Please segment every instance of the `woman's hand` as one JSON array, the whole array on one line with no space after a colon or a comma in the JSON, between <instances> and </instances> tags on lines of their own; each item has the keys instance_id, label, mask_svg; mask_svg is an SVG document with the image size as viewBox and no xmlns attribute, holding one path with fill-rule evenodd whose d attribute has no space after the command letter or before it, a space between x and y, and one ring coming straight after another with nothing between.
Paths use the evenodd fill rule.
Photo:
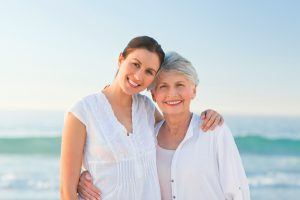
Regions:
<instances>
[{"instance_id":1,"label":"woman's hand","mask_svg":"<svg viewBox=\"0 0 300 200\"><path fill-rule=\"evenodd\" d=\"M214 130L218 125L222 125L224 121L223 117L218 113L215 111L211 109L209 109L201 113L201 118L203 121L202 126L201 124L201 129L206 132L208 130Z\"/></svg>"},{"instance_id":2,"label":"woman's hand","mask_svg":"<svg viewBox=\"0 0 300 200\"><path fill-rule=\"evenodd\" d=\"M86 200L101 200L101 193L99 189L94 186L92 182L92 178L89 172L87 171L83 171L80 176L78 185L77 190L80 196Z\"/></svg>"}]
</instances>

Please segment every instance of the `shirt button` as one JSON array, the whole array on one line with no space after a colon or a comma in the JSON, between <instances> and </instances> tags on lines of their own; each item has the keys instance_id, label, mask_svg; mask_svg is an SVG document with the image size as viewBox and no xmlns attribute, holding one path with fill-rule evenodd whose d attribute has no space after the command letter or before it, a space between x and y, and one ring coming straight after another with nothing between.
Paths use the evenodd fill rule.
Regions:
<instances>
[{"instance_id":1,"label":"shirt button","mask_svg":"<svg viewBox=\"0 0 300 200\"><path fill-rule=\"evenodd\" d=\"M171 178L171 182L174 182L173 178L172 180Z\"/></svg>"},{"instance_id":2,"label":"shirt button","mask_svg":"<svg viewBox=\"0 0 300 200\"><path fill-rule=\"evenodd\" d=\"M173 200L174 199L177 197L173 196Z\"/></svg>"}]
</instances>

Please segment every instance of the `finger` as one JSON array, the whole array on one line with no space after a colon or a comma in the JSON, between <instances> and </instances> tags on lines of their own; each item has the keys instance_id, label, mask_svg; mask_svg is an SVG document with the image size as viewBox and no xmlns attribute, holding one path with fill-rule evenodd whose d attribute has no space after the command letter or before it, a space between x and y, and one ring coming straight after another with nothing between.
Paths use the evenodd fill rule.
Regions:
<instances>
[{"instance_id":1,"label":"finger","mask_svg":"<svg viewBox=\"0 0 300 200\"><path fill-rule=\"evenodd\" d=\"M95 197L99 197L101 195L101 191L93 185L92 180L92 178L89 172L87 171L86 171L82 173L80 177L79 184L84 191Z\"/></svg>"},{"instance_id":2,"label":"finger","mask_svg":"<svg viewBox=\"0 0 300 200\"><path fill-rule=\"evenodd\" d=\"M204 120L206 115L206 111L203 111L201 114L201 119Z\"/></svg>"},{"instance_id":3,"label":"finger","mask_svg":"<svg viewBox=\"0 0 300 200\"><path fill-rule=\"evenodd\" d=\"M92 182L92 177L88 171L84 171L84 173L83 171L80 177L80 181L87 181Z\"/></svg>"},{"instance_id":4,"label":"finger","mask_svg":"<svg viewBox=\"0 0 300 200\"><path fill-rule=\"evenodd\" d=\"M205 131L207 131L211 126L214 122L215 120L218 115L217 113L216 113L212 115L209 119L204 128Z\"/></svg>"},{"instance_id":5,"label":"finger","mask_svg":"<svg viewBox=\"0 0 300 200\"><path fill-rule=\"evenodd\" d=\"M95 186L94 187L93 183L86 181L87 182L83 182L85 190L89 192L94 193L97 195L101 195L101 191Z\"/></svg>"},{"instance_id":6,"label":"finger","mask_svg":"<svg viewBox=\"0 0 300 200\"><path fill-rule=\"evenodd\" d=\"M85 190L89 192L90 191L92 192L90 193L95 193L99 195L101 195L101 191L93 185L92 181L92 177L88 171L86 171L81 174L79 183L80 183L82 187L84 187Z\"/></svg>"},{"instance_id":7,"label":"finger","mask_svg":"<svg viewBox=\"0 0 300 200\"><path fill-rule=\"evenodd\" d=\"M218 116L213 123L210 128L210 130L213 130L218 126L221 119L221 118L222 117Z\"/></svg>"},{"instance_id":8,"label":"finger","mask_svg":"<svg viewBox=\"0 0 300 200\"><path fill-rule=\"evenodd\" d=\"M214 113L214 111L210 110L209 109L206 113L206 115L202 125L202 129L204 129L207 125L208 122Z\"/></svg>"},{"instance_id":9,"label":"finger","mask_svg":"<svg viewBox=\"0 0 300 200\"><path fill-rule=\"evenodd\" d=\"M83 190L91 196L95 198L99 199L101 195L101 194L100 190L99 192L95 192L95 191L90 188L92 187L82 184L84 185L79 186L81 187L79 188Z\"/></svg>"},{"instance_id":10,"label":"finger","mask_svg":"<svg viewBox=\"0 0 300 200\"><path fill-rule=\"evenodd\" d=\"M218 124L220 127L224 122L224 120L222 116L221 117L221 118Z\"/></svg>"},{"instance_id":11,"label":"finger","mask_svg":"<svg viewBox=\"0 0 300 200\"><path fill-rule=\"evenodd\" d=\"M78 187L78 192L81 197L83 197L83 199L88 200L100 200L100 197L95 197L88 193L84 188L80 187L79 189Z\"/></svg>"},{"instance_id":12,"label":"finger","mask_svg":"<svg viewBox=\"0 0 300 200\"><path fill-rule=\"evenodd\" d=\"M101 191L91 183L89 182L81 182L80 185L83 189L91 195L95 197L97 197L101 196Z\"/></svg>"}]
</instances>

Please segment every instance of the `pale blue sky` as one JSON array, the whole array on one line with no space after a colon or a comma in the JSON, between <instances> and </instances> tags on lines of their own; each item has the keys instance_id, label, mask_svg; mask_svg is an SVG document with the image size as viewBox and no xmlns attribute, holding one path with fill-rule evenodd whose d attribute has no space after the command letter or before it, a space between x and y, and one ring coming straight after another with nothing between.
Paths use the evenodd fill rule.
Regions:
<instances>
[{"instance_id":1,"label":"pale blue sky","mask_svg":"<svg viewBox=\"0 0 300 200\"><path fill-rule=\"evenodd\" d=\"M300 32L300 1L263 0L243 1L131 1L60 1L56 0L46 1L10 1L0 1L0 110L16 110L20 109L39 110L64 110L80 97L99 90L113 79L117 66L118 55L130 39L138 35L148 35L157 39L166 51L174 50L188 58L197 69L200 80L197 97L192 108L198 111L211 107L222 113L241 114L294 115L300 115Z\"/></svg>"}]
</instances>

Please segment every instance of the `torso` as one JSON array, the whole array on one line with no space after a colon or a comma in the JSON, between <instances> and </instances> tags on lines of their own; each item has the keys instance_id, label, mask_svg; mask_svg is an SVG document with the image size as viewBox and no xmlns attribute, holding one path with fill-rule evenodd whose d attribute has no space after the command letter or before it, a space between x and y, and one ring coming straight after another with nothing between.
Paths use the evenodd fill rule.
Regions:
<instances>
[{"instance_id":1,"label":"torso","mask_svg":"<svg viewBox=\"0 0 300 200\"><path fill-rule=\"evenodd\" d=\"M109 101L103 93L98 93L90 96L83 99L88 117L86 128L87 132L86 142L84 150L84 166L92 175L94 185L101 190L103 199L112 200L126 199L137 200L143 199L148 200L160 200L160 195L159 184L157 175L155 142L154 131L154 106L144 102L149 100L140 94L134 95L132 105L131 116L129 117L130 112L123 113L118 110L120 109L111 105ZM132 134L126 136L127 130L131 130ZM119 115L114 115L114 113L122 113ZM127 119L132 117L132 122Z\"/></svg>"},{"instance_id":2,"label":"torso","mask_svg":"<svg viewBox=\"0 0 300 200\"><path fill-rule=\"evenodd\" d=\"M170 161L167 157L167 150L162 149L160 145L157 145L157 162L159 179L161 186L161 196L167 199L172 199L174 195L175 198L180 200L185 199L221 199L218 197L223 197L222 191L219 185L218 173L214 144L214 135L210 133L206 134L201 134L200 129L193 134L191 134L196 126L198 130L198 126L196 123L200 124L199 117L194 116L190 123L190 126L183 139L176 147ZM162 126L162 122L156 125L157 137L161 132ZM170 177L166 176L170 173Z\"/></svg>"}]
</instances>

